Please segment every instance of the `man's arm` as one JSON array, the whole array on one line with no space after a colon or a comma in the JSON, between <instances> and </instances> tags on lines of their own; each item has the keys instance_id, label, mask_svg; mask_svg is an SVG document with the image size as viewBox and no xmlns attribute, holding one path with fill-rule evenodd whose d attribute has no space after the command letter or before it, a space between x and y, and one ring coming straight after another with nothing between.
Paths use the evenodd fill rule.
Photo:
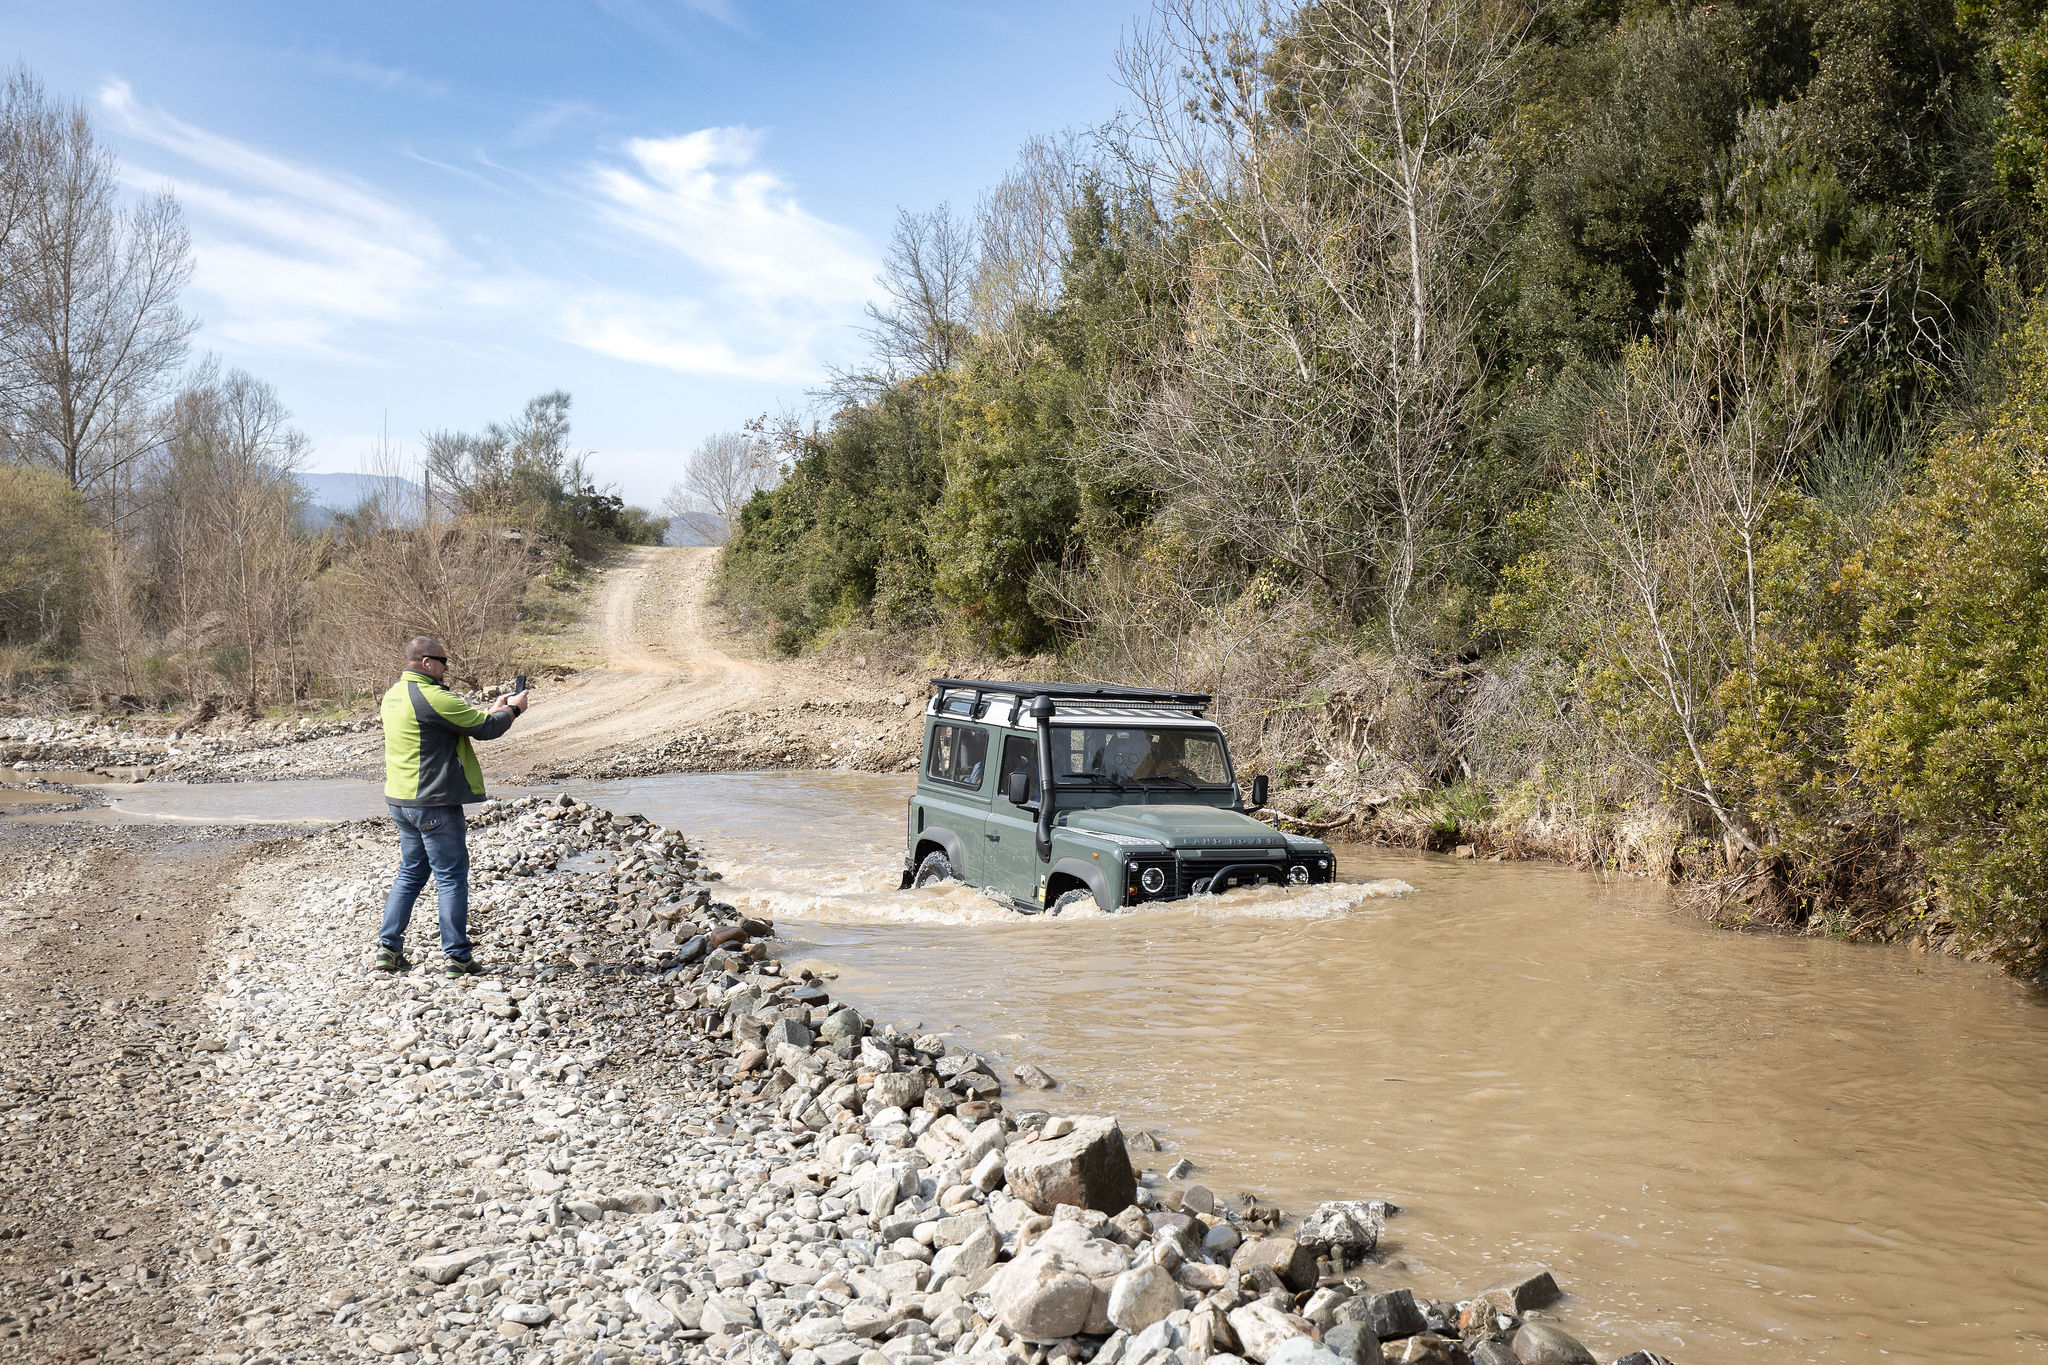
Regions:
<instances>
[{"instance_id":1,"label":"man's arm","mask_svg":"<svg viewBox=\"0 0 2048 1365\"><path fill-rule=\"evenodd\" d=\"M498 709L485 713L445 687L425 689L414 684L415 708L421 723L463 735L475 740L494 740L511 728L516 713L509 709Z\"/></svg>"}]
</instances>

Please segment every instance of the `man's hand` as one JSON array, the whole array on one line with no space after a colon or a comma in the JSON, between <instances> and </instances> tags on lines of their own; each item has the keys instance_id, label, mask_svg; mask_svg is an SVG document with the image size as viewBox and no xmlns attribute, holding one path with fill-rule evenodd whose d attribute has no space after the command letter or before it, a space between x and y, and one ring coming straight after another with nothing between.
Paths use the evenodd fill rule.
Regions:
<instances>
[{"instance_id":1,"label":"man's hand","mask_svg":"<svg viewBox=\"0 0 2048 1365\"><path fill-rule=\"evenodd\" d=\"M528 704L528 693L523 691L501 699L493 710L508 709L517 714L523 714Z\"/></svg>"}]
</instances>

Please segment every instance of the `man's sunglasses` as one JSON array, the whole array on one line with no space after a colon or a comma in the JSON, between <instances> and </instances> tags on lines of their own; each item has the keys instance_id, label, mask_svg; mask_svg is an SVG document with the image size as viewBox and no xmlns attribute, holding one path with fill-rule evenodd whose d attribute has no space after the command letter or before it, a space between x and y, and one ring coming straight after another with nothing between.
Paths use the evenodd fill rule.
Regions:
<instances>
[{"instance_id":1,"label":"man's sunglasses","mask_svg":"<svg viewBox=\"0 0 2048 1365\"><path fill-rule=\"evenodd\" d=\"M432 661L441 663L445 666L449 661L446 656L440 656L428 655L422 657L422 661Z\"/></svg>"}]
</instances>

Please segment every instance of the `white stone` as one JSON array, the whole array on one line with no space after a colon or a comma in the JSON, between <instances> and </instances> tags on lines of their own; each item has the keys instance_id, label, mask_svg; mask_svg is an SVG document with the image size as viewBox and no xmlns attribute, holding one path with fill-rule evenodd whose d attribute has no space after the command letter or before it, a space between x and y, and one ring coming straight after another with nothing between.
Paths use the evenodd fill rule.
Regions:
<instances>
[{"instance_id":1,"label":"white stone","mask_svg":"<svg viewBox=\"0 0 2048 1365\"><path fill-rule=\"evenodd\" d=\"M641 1285L628 1288L624 1296L626 1303L638 1317L656 1329L670 1329L677 1325L676 1315L653 1294Z\"/></svg>"},{"instance_id":2,"label":"white stone","mask_svg":"<svg viewBox=\"0 0 2048 1365\"><path fill-rule=\"evenodd\" d=\"M1290 1318L1270 1303L1260 1299L1228 1313L1228 1319L1250 1359L1269 1365L1271 1358L1287 1341L1306 1336Z\"/></svg>"},{"instance_id":3,"label":"white stone","mask_svg":"<svg viewBox=\"0 0 2048 1365\"><path fill-rule=\"evenodd\" d=\"M1138 1266L1121 1274L1116 1278L1108 1299L1107 1317L1114 1326L1133 1333L1140 1333L1181 1307L1181 1291L1166 1270L1155 1263Z\"/></svg>"}]
</instances>

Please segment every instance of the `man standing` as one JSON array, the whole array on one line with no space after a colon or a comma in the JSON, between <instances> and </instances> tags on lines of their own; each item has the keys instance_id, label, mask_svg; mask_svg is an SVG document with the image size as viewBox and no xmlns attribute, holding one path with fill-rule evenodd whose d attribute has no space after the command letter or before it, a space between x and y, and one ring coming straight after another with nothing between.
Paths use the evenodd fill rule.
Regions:
<instances>
[{"instance_id":1,"label":"man standing","mask_svg":"<svg viewBox=\"0 0 2048 1365\"><path fill-rule=\"evenodd\" d=\"M467 936L468 863L463 805L485 800L484 780L471 741L501 737L526 708L526 693L502 699L486 714L444 686L448 657L440 639L421 635L408 643L402 677L382 698L381 717L385 743L387 804L400 837L401 864L386 902L374 967L382 971L404 971L412 965L401 952L410 915L431 871L437 885L440 941L449 978L480 973Z\"/></svg>"}]
</instances>

